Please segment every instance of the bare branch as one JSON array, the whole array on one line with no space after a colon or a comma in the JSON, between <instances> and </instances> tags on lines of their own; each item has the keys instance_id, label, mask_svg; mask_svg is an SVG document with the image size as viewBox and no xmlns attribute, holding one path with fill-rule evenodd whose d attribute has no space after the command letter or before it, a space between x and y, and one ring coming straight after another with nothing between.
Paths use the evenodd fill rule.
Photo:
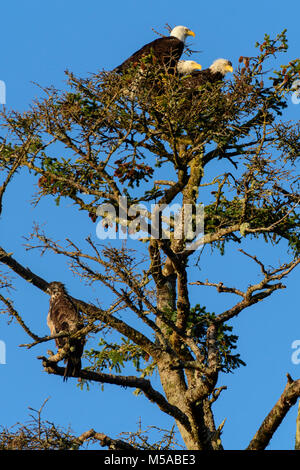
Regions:
<instances>
[{"instance_id":1,"label":"bare branch","mask_svg":"<svg viewBox=\"0 0 300 470\"><path fill-rule=\"evenodd\" d=\"M215 287L219 293L232 293L242 297L244 299L231 308L218 315L214 319L214 324L224 322L238 315L243 310L248 307L253 305L267 297L277 290L286 288L281 282L273 284L271 282L283 280L282 279L286 276L300 263L300 257L293 260L289 263L284 264L277 268L272 270L267 270L261 261L258 260L256 256L253 256L241 250L240 251L244 254L254 260L260 267L261 271L264 275L264 278L259 283L249 286L245 292L235 288L224 286L222 282L218 283L212 283L208 281L196 281L189 284L194 285ZM259 292L255 294L258 290Z\"/></svg>"},{"instance_id":2,"label":"bare branch","mask_svg":"<svg viewBox=\"0 0 300 470\"><path fill-rule=\"evenodd\" d=\"M99 441L102 447L107 447L111 450L127 450L125 451L135 450L135 448L128 443L119 439L115 439L111 438L105 434L97 432L92 429L88 431L86 431L73 441L81 446L85 441L90 440Z\"/></svg>"},{"instance_id":3,"label":"bare branch","mask_svg":"<svg viewBox=\"0 0 300 470\"><path fill-rule=\"evenodd\" d=\"M288 374L288 380L284 390L282 394L270 412L266 417L258 430L248 446L246 450L263 450L266 448L275 432L290 409L296 402L300 395L300 379L295 381L292 380Z\"/></svg>"},{"instance_id":4,"label":"bare branch","mask_svg":"<svg viewBox=\"0 0 300 470\"><path fill-rule=\"evenodd\" d=\"M156 358L158 351L155 345L144 335L121 320L118 319L106 311L78 299L76 299L70 296L71 299L78 308L83 312L109 325L114 328L122 334L124 334L135 343L142 347L144 349L151 355ZM45 292L48 286L48 282L35 274L27 268L25 268L0 247L0 261L10 267L15 272L23 278ZM37 337L33 339L39 339Z\"/></svg>"},{"instance_id":5,"label":"bare branch","mask_svg":"<svg viewBox=\"0 0 300 470\"><path fill-rule=\"evenodd\" d=\"M229 287L224 286L222 282L216 283L212 283L207 280L205 282L201 281L190 282L189 284L192 285L197 285L204 286L215 287L219 293L231 293L236 294L240 296L244 297L245 293L235 288Z\"/></svg>"},{"instance_id":6,"label":"bare branch","mask_svg":"<svg viewBox=\"0 0 300 470\"><path fill-rule=\"evenodd\" d=\"M40 341L40 338L30 330L16 310L14 308L10 300L6 298L2 295L0 293L0 301L2 301L5 305L10 315L16 319L18 323L19 323L29 336L30 336L36 341Z\"/></svg>"},{"instance_id":7,"label":"bare branch","mask_svg":"<svg viewBox=\"0 0 300 470\"><path fill-rule=\"evenodd\" d=\"M123 376L85 370L81 370L77 377L88 381L90 380L95 382L112 384L127 387L140 389L150 401L157 404L162 411L170 415L180 422L187 430L190 426L187 417L180 409L175 406L170 404L164 397L164 396L154 389L153 388L149 380L132 376ZM56 366L56 362L51 361L52 357L48 359L44 357L38 357L43 360L43 364L47 372L62 376L64 375L64 368Z\"/></svg>"}]
</instances>

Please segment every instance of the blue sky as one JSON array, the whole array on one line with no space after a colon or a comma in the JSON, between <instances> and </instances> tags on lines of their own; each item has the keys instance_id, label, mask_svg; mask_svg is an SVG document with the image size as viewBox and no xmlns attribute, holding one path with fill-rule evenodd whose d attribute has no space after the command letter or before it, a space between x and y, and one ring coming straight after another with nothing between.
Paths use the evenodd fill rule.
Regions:
<instances>
[{"instance_id":1,"label":"blue sky","mask_svg":"<svg viewBox=\"0 0 300 470\"><path fill-rule=\"evenodd\" d=\"M239 56L255 55L254 42L262 40L265 33L275 35L287 28L290 48L283 61L287 62L299 55L299 3L291 0L286 9L280 0L243 2L235 0L207 2L170 0L139 1L133 0L104 2L93 0L66 0L49 2L12 0L1 5L1 51L0 80L5 81L7 90L7 107L21 111L27 109L33 99L42 94L34 82L44 86L52 85L63 90L66 86L64 70L68 69L83 77L103 69L110 70L119 64L134 51L156 37L151 28L164 33L166 22L172 26L180 24L190 27L197 34L191 43L191 49L201 51L193 57L205 67L218 57L228 58L237 66ZM300 338L299 323L299 272L293 272L286 284L288 289L278 292L264 302L242 313L232 324L239 335L238 351L248 366L223 377L219 384L228 386L215 406L218 425L226 417L223 438L226 449L241 449L245 447L268 412L278 399L285 385L287 371L296 379L300 377L300 366L292 363L292 342ZM63 426L71 425L74 432L78 434L92 427L113 437L122 431L135 431L140 416L144 425L171 426L171 420L141 396L134 397L131 390L120 390L116 387L106 385L104 392L92 385L89 392L79 390L71 379L66 385L57 377L44 373L36 357L55 346L41 345L28 351L18 346L29 340L19 325L14 323L8 326L5 318L0 317L0 339L6 343L6 365L0 365L1 389L1 424L11 425L28 419L28 406L38 409L46 397L50 397L44 417ZM58 280L66 283L71 294L86 299L105 298L105 292L91 292L72 275L62 260L39 256L37 252L25 251L22 237L30 234L34 220L45 225L45 231L57 239L63 239L71 235L79 241L90 234L95 237L95 226L86 215L75 212L67 200L58 212L49 198L35 208L31 204L33 178L20 175L15 178L5 197L3 214L0 223L0 243L20 261L49 281ZM216 252L205 251L200 272L193 267L191 280L198 280L202 276L216 282L223 279L239 288L259 279L259 272L254 264L245 263L243 256L231 245L226 256L222 257ZM49 297L16 278L15 304L30 326L40 335L47 334L46 318ZM294 406L272 441L268 449L292 449L294 443L296 410ZM194 286L191 290L192 301L205 303L209 311L221 312L236 299L229 297L216 298L216 292ZM275 247L246 241L244 249L262 256L267 264L285 259L285 244ZM300 107L290 104L285 117L298 120ZM280 61L273 64L278 68Z\"/></svg>"}]
</instances>

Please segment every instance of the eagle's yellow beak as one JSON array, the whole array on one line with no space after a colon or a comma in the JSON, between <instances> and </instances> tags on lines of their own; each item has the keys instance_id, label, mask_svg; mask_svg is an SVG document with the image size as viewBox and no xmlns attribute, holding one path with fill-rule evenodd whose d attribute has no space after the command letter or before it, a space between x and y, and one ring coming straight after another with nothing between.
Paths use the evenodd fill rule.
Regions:
<instances>
[{"instance_id":1,"label":"eagle's yellow beak","mask_svg":"<svg viewBox=\"0 0 300 470\"><path fill-rule=\"evenodd\" d=\"M227 65L226 67L226 71L229 72L233 72L233 67L231 65Z\"/></svg>"},{"instance_id":2,"label":"eagle's yellow beak","mask_svg":"<svg viewBox=\"0 0 300 470\"><path fill-rule=\"evenodd\" d=\"M189 30L188 30L187 34L188 36L192 36L195 37L195 33L193 31Z\"/></svg>"},{"instance_id":3,"label":"eagle's yellow beak","mask_svg":"<svg viewBox=\"0 0 300 470\"><path fill-rule=\"evenodd\" d=\"M202 65L196 62L193 64L193 69L198 70L202 70Z\"/></svg>"}]
</instances>

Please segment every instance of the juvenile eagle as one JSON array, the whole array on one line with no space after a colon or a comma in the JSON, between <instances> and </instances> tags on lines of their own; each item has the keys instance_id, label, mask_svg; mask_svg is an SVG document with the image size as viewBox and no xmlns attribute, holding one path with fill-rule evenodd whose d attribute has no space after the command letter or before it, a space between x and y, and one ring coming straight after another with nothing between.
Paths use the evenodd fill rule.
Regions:
<instances>
[{"instance_id":1,"label":"juvenile eagle","mask_svg":"<svg viewBox=\"0 0 300 470\"><path fill-rule=\"evenodd\" d=\"M229 60L220 58L220 59L215 60L209 68L202 70L196 70L194 65L188 63L194 61L179 61L177 65L177 70L180 75L185 75L182 79L185 86L188 88L194 89L198 87L207 83L214 83L223 80L227 72L233 72L232 64Z\"/></svg>"},{"instance_id":2,"label":"juvenile eagle","mask_svg":"<svg viewBox=\"0 0 300 470\"><path fill-rule=\"evenodd\" d=\"M184 44L187 37L191 36L195 37L195 33L185 26L175 26L170 33L169 37L158 38L144 46L133 54L115 69L114 72L120 73L138 65L143 58L152 57L153 64L162 66L163 69L169 73L174 74L176 71L176 65L181 56L184 49Z\"/></svg>"},{"instance_id":3,"label":"juvenile eagle","mask_svg":"<svg viewBox=\"0 0 300 470\"><path fill-rule=\"evenodd\" d=\"M77 309L69 297L64 285L60 282L50 282L46 292L50 295L50 306L47 318L47 324L50 330L51 335L55 335L63 331L72 334L82 327L80 323L80 317ZM79 339L74 339L67 337L56 338L55 342L58 349L62 348L67 345L69 345L70 349L68 356L65 360L66 364L64 375L64 381L66 381L68 377L77 376L81 369L81 358L85 341L83 338Z\"/></svg>"}]
</instances>

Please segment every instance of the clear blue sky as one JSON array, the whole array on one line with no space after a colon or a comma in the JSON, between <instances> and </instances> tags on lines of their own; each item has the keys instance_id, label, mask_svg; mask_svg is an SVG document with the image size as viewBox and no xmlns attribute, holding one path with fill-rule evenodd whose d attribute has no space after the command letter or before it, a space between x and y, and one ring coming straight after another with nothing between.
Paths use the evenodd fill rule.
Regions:
<instances>
[{"instance_id":1,"label":"clear blue sky","mask_svg":"<svg viewBox=\"0 0 300 470\"><path fill-rule=\"evenodd\" d=\"M5 81L7 89L7 107L21 111L27 109L33 99L42 93L33 83L65 89L64 69L68 69L83 77L102 69L110 70L144 44L156 37L151 28L164 32L165 24L189 26L197 35L192 42L192 50L202 51L193 57L205 67L218 57L227 57L236 67L239 56L255 55L254 43L267 33L273 36L287 28L290 48L285 61L299 56L299 2L294 0L285 4L278 0L243 2L235 0L209 2L169 0L140 1L135 0L103 2L95 0L55 0L42 2L37 0L12 0L1 5L1 54L0 79ZM218 425L226 417L223 438L224 447L228 449L244 449L264 417L277 400L285 385L287 371L295 378L300 378L300 367L291 363L292 341L300 339L299 316L299 271L293 273L288 281L286 290L275 293L273 297L241 314L232 324L239 335L238 350L247 366L232 374L223 376L220 383L228 386L215 406ZM5 341L7 349L7 365L0 365L1 389L1 424L11 425L28 419L28 406L38 409L46 397L51 397L46 408L44 417L63 426L70 425L77 434L91 428L115 437L120 431L135 431L140 416L144 425L159 425L170 427L172 422L142 396L135 398L130 390L121 390L114 386L106 386L103 394L96 385L88 392L81 392L71 379L66 385L59 377L46 375L36 357L55 345L45 344L29 350L17 347L22 343L29 341L21 327L14 323L8 326L5 317L0 317L0 340ZM25 252L23 236L31 232L33 222L46 223L45 230L56 239L62 240L71 235L78 241L90 234L95 237L95 225L85 216L74 212L69 202L64 202L61 211L57 211L50 200L42 202L35 210L31 204L33 178L17 176L6 194L0 228L0 244L13 253L15 257L47 280L59 280L66 283L72 295L92 300L105 296L104 292L91 292L68 272L63 261L41 256L34 252ZM233 246L223 258L215 251L211 257L208 249L200 270L193 269L191 280L206 278L242 287L259 279L259 271L250 263L244 264L243 257ZM49 297L16 278L15 305L31 328L39 335L47 334L46 318ZM294 443L296 411L294 407L271 442L269 449L292 449ZM206 303L209 311L221 312L236 299L225 297L216 298L214 291L192 288L193 303ZM285 246L269 247L261 243L246 242L243 248L264 257L265 263L285 259ZM287 119L299 119L300 106L290 104L286 115Z\"/></svg>"}]
</instances>

